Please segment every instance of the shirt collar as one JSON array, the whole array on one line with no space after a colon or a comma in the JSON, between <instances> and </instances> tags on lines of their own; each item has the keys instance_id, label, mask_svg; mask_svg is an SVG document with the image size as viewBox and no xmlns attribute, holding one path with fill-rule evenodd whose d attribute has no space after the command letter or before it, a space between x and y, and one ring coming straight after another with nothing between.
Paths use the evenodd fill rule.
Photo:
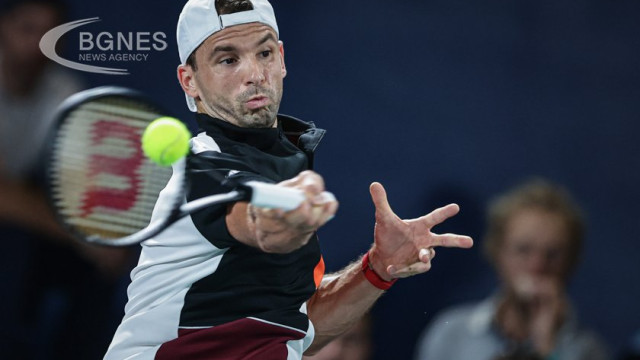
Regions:
<instances>
[{"instance_id":1,"label":"shirt collar","mask_svg":"<svg viewBox=\"0 0 640 360\"><path fill-rule=\"evenodd\" d=\"M233 141L245 143L262 149L271 147L277 140L280 132L278 128L248 128L240 127L231 123L208 115L203 113L196 113L196 121L199 129L211 135L219 133L223 135L227 138Z\"/></svg>"},{"instance_id":2,"label":"shirt collar","mask_svg":"<svg viewBox=\"0 0 640 360\"><path fill-rule=\"evenodd\" d=\"M195 113L196 121L200 130L211 134L220 133L231 140L246 143L255 147L262 149L270 148L281 136L285 136L293 144L308 154L313 153L326 132L324 129L317 128L313 122L306 122L290 116L278 114L278 128L247 128L241 127L220 119L212 117L203 113Z\"/></svg>"}]
</instances>

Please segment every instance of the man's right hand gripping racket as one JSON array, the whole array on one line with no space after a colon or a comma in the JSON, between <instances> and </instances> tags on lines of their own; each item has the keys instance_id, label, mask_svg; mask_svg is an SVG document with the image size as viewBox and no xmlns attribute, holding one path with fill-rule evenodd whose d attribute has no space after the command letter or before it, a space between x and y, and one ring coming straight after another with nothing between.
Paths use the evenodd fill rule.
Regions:
<instances>
[{"instance_id":1,"label":"man's right hand gripping racket","mask_svg":"<svg viewBox=\"0 0 640 360\"><path fill-rule=\"evenodd\" d=\"M56 125L51 134L46 166L49 197L59 220L78 239L98 244L112 246L126 246L138 243L157 235L180 218L209 206L247 200L256 206L289 210L296 209L305 198L301 190L259 182L246 183L227 193L208 196L185 203L185 196L187 189L184 160L179 160L172 168L158 166L145 156L141 147L141 136L148 125L155 119L167 116L166 112L138 92L123 87L100 87L77 93L62 103L57 113ZM150 223L152 213L160 192L173 174L174 181L179 181L183 190L172 199L172 210Z\"/></svg>"}]
</instances>

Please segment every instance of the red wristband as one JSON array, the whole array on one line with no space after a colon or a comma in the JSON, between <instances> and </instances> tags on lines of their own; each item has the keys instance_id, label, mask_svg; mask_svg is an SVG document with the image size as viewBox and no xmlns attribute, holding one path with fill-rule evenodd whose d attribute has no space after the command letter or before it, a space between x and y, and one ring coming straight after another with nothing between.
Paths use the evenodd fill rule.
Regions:
<instances>
[{"instance_id":1,"label":"red wristband","mask_svg":"<svg viewBox=\"0 0 640 360\"><path fill-rule=\"evenodd\" d=\"M369 251L362 257L362 271L366 279L373 285L377 288L383 290L388 290L397 280L397 278L390 281L387 281L380 277L373 269L369 261Z\"/></svg>"}]
</instances>

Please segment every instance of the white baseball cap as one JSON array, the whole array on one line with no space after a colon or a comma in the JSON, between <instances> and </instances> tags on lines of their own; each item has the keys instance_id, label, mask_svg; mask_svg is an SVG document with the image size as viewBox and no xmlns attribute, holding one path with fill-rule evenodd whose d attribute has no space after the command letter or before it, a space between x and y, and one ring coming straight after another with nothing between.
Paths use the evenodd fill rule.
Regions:
<instances>
[{"instance_id":1,"label":"white baseball cap","mask_svg":"<svg viewBox=\"0 0 640 360\"><path fill-rule=\"evenodd\" d=\"M265 24L273 28L279 37L278 29L274 12L270 3L266 0L248 0L254 6L252 10L220 15L216 12L215 0L189 0L185 5L179 17L177 27L177 42L180 59L183 65L185 64L189 56L211 35L227 27L243 24L258 22ZM185 94L189 109L195 113L196 109L195 99Z\"/></svg>"}]
</instances>

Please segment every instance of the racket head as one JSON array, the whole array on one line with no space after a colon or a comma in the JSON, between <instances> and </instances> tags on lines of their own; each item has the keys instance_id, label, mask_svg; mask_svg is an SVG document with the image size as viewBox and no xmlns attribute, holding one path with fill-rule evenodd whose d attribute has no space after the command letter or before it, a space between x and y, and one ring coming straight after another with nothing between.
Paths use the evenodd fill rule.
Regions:
<instances>
[{"instance_id":1,"label":"racket head","mask_svg":"<svg viewBox=\"0 0 640 360\"><path fill-rule=\"evenodd\" d=\"M173 173L172 167L160 167L145 156L141 147L141 136L147 125L156 118L169 115L166 111L135 90L121 87L106 86L82 91L71 96L59 106L54 127L50 134L45 165L49 201L62 225L78 240L110 246L125 246L134 244L146 239L145 231L151 220L154 207L161 191L167 184ZM185 177L183 168L172 181L179 182L168 204L171 209L177 209L183 200L186 189ZM156 227L168 224L172 211L163 211L161 219L153 219ZM173 166L179 168L184 162Z\"/></svg>"}]
</instances>

